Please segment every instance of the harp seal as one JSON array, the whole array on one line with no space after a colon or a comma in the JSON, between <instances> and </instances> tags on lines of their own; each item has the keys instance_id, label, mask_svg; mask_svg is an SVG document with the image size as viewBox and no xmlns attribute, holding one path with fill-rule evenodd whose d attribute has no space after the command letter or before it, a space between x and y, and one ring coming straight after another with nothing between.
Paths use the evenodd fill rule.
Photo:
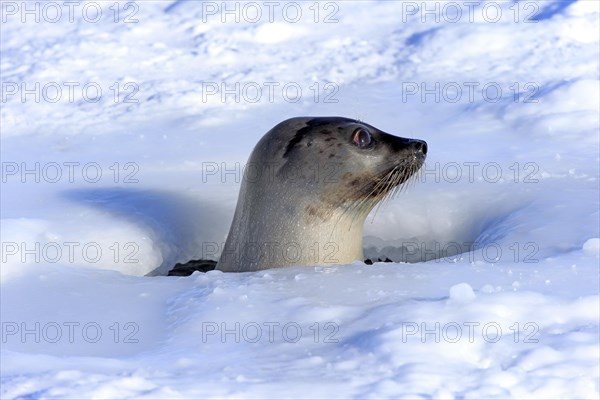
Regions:
<instances>
[{"instance_id":1,"label":"harp seal","mask_svg":"<svg viewBox=\"0 0 600 400\"><path fill-rule=\"evenodd\" d=\"M290 266L346 264L363 259L363 224L370 211L384 198L392 196L408 182L423 165L427 152L427 145L425 141L394 136L361 121L340 117L296 117L281 122L263 136L253 150L246 167L232 224L216 269L227 272L243 272Z\"/></svg>"}]
</instances>

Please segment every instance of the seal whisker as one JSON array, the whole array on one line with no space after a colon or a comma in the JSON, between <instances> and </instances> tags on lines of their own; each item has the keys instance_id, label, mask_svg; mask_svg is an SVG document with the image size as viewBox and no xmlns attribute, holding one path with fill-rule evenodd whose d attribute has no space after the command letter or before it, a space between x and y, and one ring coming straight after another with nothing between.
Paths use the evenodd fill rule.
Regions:
<instances>
[{"instance_id":1,"label":"seal whisker","mask_svg":"<svg viewBox=\"0 0 600 400\"><path fill-rule=\"evenodd\" d=\"M378 203L381 198L381 193L386 193L385 187L387 186L390 179L393 175L396 167L389 171L389 172L379 179L370 191L364 196L352 203L349 207L344 210L344 214L350 211L356 211L360 214L365 213L371 208L373 203ZM366 188L372 184L368 183L363 185L359 191L362 191ZM351 228L353 221L352 221L349 227L349 230Z\"/></svg>"},{"instance_id":2,"label":"seal whisker","mask_svg":"<svg viewBox=\"0 0 600 400\"><path fill-rule=\"evenodd\" d=\"M385 186L381 192L377 197L377 205L375 211L371 220L371 224L374 220L376 215L379 210L380 206L394 196L394 194L398 188L398 184L402 181L403 177L402 171L399 166L395 166L385 178Z\"/></svg>"},{"instance_id":3,"label":"seal whisker","mask_svg":"<svg viewBox=\"0 0 600 400\"><path fill-rule=\"evenodd\" d=\"M416 172L421 172L422 164L411 162L407 163L402 163L397 165L383 178L386 184L382 191L382 195L376 197L377 205L371 221L372 224L382 204L389 202L415 183L419 178L420 174Z\"/></svg>"}]
</instances>

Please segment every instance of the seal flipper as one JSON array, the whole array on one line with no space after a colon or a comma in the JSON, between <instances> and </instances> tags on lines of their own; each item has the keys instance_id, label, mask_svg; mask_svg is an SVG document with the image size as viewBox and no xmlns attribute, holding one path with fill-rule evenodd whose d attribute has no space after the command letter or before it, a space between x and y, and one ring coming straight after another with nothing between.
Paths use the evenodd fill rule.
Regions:
<instances>
[{"instance_id":1,"label":"seal flipper","mask_svg":"<svg viewBox=\"0 0 600 400\"><path fill-rule=\"evenodd\" d=\"M217 262L212 260L204 260L191 260L184 264L178 263L168 272L167 276L187 276L191 275L194 271L206 272L214 270L216 267Z\"/></svg>"}]
</instances>

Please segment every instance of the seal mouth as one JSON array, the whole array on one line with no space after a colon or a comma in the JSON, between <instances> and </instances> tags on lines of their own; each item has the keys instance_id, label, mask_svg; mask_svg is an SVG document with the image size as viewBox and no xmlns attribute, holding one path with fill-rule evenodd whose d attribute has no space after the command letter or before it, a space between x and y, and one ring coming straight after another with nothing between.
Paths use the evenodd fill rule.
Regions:
<instances>
[{"instance_id":1,"label":"seal mouth","mask_svg":"<svg viewBox=\"0 0 600 400\"><path fill-rule=\"evenodd\" d=\"M424 163L425 156L422 152L417 152L408 160L405 159L401 162L396 164L376 178L371 191L365 196L377 202L393 198L411 184L418 180L420 175L419 172Z\"/></svg>"},{"instance_id":2,"label":"seal mouth","mask_svg":"<svg viewBox=\"0 0 600 400\"><path fill-rule=\"evenodd\" d=\"M393 164L372 180L354 193L354 200L346 210L353 213L368 214L377 204L377 209L383 203L394 198L408 187L420 179L420 172L425 160L425 154L421 151L416 151L413 155L403 158L399 161L395 160Z\"/></svg>"},{"instance_id":3,"label":"seal mouth","mask_svg":"<svg viewBox=\"0 0 600 400\"><path fill-rule=\"evenodd\" d=\"M427 152L427 142L416 139L410 139L404 145L404 149L402 150L400 159L394 161L390 168L386 168L379 176L374 179L373 184L368 193L364 193L368 199L372 199L375 203L393 198L408 186L418 180L420 176L419 172L425 161ZM411 150L406 149L407 146ZM408 150L409 154L405 154Z\"/></svg>"}]
</instances>

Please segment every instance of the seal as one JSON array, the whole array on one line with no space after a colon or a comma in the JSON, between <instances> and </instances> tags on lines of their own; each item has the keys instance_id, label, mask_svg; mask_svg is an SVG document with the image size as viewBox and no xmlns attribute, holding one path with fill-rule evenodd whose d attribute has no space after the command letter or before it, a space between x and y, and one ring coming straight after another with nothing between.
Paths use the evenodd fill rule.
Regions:
<instances>
[{"instance_id":1,"label":"seal","mask_svg":"<svg viewBox=\"0 0 600 400\"><path fill-rule=\"evenodd\" d=\"M363 258L362 233L364 221L369 213L380 201L393 196L408 184L423 164L427 153L427 145L425 141L394 136L361 121L340 117L296 117L281 122L264 135L256 145L245 168L237 205L229 233L216 269L227 272L242 272L292 266L347 264Z\"/></svg>"}]
</instances>

